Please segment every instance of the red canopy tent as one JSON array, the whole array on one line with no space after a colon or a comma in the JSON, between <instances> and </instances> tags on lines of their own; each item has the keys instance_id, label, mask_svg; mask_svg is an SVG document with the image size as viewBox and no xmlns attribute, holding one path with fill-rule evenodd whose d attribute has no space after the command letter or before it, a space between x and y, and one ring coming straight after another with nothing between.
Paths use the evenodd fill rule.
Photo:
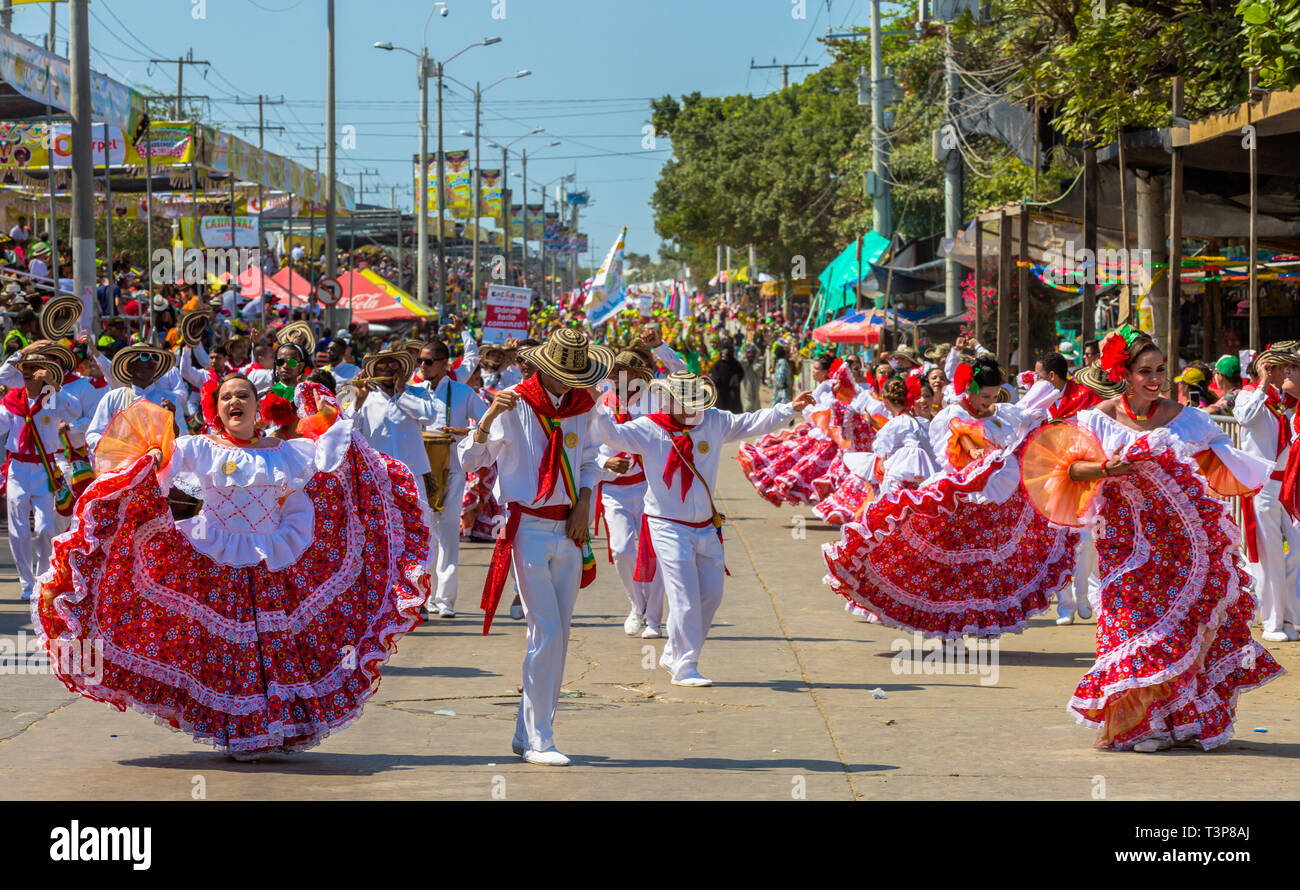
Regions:
<instances>
[{"instance_id":1,"label":"red canopy tent","mask_svg":"<svg viewBox=\"0 0 1300 890\"><path fill-rule=\"evenodd\" d=\"M271 280L278 284L285 292L291 293L295 304L304 303L312 291L311 284L297 272L286 266L271 276Z\"/></svg>"},{"instance_id":2,"label":"red canopy tent","mask_svg":"<svg viewBox=\"0 0 1300 890\"><path fill-rule=\"evenodd\" d=\"M279 300L288 300L289 292L272 277L265 276L259 267L253 266L244 270L236 279L240 287L241 296L247 300L261 296L265 292L269 292L275 295Z\"/></svg>"},{"instance_id":3,"label":"red canopy tent","mask_svg":"<svg viewBox=\"0 0 1300 890\"><path fill-rule=\"evenodd\" d=\"M407 321L416 318L416 314L379 283L370 279L359 271L350 271L337 276L342 288L342 295L338 303L339 307L350 308L354 321L369 322Z\"/></svg>"}]
</instances>

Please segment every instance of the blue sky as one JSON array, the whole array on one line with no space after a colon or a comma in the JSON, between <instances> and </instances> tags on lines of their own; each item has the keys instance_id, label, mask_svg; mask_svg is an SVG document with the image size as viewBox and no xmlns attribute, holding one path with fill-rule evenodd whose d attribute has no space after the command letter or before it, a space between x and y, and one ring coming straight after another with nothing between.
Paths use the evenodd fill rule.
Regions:
<instances>
[{"instance_id":1,"label":"blue sky","mask_svg":"<svg viewBox=\"0 0 1300 890\"><path fill-rule=\"evenodd\" d=\"M499 84L483 96L483 136L508 143L538 126L547 132L516 143L538 153L529 162L529 187L574 171L577 188L589 190L592 202L581 218L598 254L606 250L622 224L629 226L628 250L655 255L660 244L648 202L659 167L671 155L666 139L644 150L642 127L649 122L648 98L697 90L707 95L764 94L780 87L780 70L750 70L750 63L828 61L816 37L848 23L867 24L867 0L481 0L448 0L448 17L434 15L427 32L431 56L444 58L485 37L500 36L501 44L471 49L448 64L443 123L447 150L472 149L472 140L457 134L473 125L472 87L527 67L533 75ZM256 124L256 106L236 105L233 98L284 97L287 104L266 107L266 123L286 129L266 132L266 148L313 165L311 146L325 143L325 0L95 0L90 4L92 67L122 81L175 93L176 64L150 66L148 59L186 55L213 63L205 79L203 67L185 66L185 93L211 96L211 119L232 126ZM412 208L411 157L418 149L418 88L413 57L372 48L380 40L418 51L432 2L418 0L336 0L337 123L355 127L356 148L337 153L340 171L379 170L366 178L367 202L388 205L393 185L399 207ZM49 8L39 5L16 8L13 30L32 39L46 32ZM65 52L67 8L59 5L59 53ZM500 152L484 146L484 167L500 167ZM511 186L519 202L518 157L511 160ZM792 83L813 69L793 69ZM235 131L253 142L257 132ZM431 149L435 117L431 95Z\"/></svg>"}]
</instances>

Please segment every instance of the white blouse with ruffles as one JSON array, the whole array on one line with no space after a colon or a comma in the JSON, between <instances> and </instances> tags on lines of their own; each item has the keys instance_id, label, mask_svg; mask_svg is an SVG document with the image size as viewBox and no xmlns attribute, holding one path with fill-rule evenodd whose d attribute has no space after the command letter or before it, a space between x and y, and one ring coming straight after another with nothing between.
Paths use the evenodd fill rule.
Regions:
<instances>
[{"instance_id":1,"label":"white blouse with ruffles","mask_svg":"<svg viewBox=\"0 0 1300 890\"><path fill-rule=\"evenodd\" d=\"M254 449L218 443L205 436L178 437L175 450L167 465L158 471L158 481L164 492L173 485L204 502L199 515L175 524L199 552L226 566L253 566L265 560L269 571L283 570L297 561L313 541L315 512L310 499L303 489L316 473L334 471L341 463L351 443L352 424L342 418L315 442L308 439L281 440L274 447Z\"/></svg>"},{"instance_id":2,"label":"white blouse with ruffles","mask_svg":"<svg viewBox=\"0 0 1300 890\"><path fill-rule=\"evenodd\" d=\"M1020 485L1020 470L1017 459L1011 453L1024 437L1048 418L1047 410L1026 408L1001 402L994 405L994 414L986 418L975 418L960 401L941 410L930 422L929 431L932 452L942 472L955 472L948 455L948 444L952 433L951 424L953 420L960 420L971 425L982 425L985 439L991 451L1001 450L1005 452L1003 466L992 473L982 490L969 496L976 502L1004 503Z\"/></svg>"},{"instance_id":3,"label":"white blouse with ruffles","mask_svg":"<svg viewBox=\"0 0 1300 890\"><path fill-rule=\"evenodd\" d=\"M1077 419L1078 426L1093 433L1101 443L1103 450L1108 456L1117 457L1130 445L1149 432L1161 437L1171 437L1175 454L1182 460L1193 461L1196 454L1210 448L1240 484L1256 490L1266 482L1272 469L1271 463L1232 447L1228 434L1205 412L1196 407L1183 407L1179 414L1163 427L1152 431L1141 431L1124 426L1096 409L1088 409L1078 412Z\"/></svg>"}]
</instances>

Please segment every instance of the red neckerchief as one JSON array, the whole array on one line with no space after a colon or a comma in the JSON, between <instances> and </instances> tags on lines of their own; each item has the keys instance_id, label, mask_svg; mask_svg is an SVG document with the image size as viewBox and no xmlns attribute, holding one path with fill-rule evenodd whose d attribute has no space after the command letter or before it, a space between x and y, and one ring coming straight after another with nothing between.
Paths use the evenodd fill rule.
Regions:
<instances>
[{"instance_id":1,"label":"red neckerchief","mask_svg":"<svg viewBox=\"0 0 1300 890\"><path fill-rule=\"evenodd\" d=\"M1101 395L1089 388L1071 379L1066 384L1058 401L1049 408L1049 413L1053 419L1062 419L1072 417L1080 411L1092 408L1104 400Z\"/></svg>"},{"instance_id":2,"label":"red neckerchief","mask_svg":"<svg viewBox=\"0 0 1300 890\"><path fill-rule=\"evenodd\" d=\"M65 372L62 385L65 386L82 378L74 371Z\"/></svg>"},{"instance_id":3,"label":"red neckerchief","mask_svg":"<svg viewBox=\"0 0 1300 890\"><path fill-rule=\"evenodd\" d=\"M537 375L533 375L514 387L514 392L541 417L559 420L584 414L594 406L594 400L586 390L571 389L565 393L558 408L553 406L550 395L543 387ZM539 470L537 495L533 503L542 502L551 496L560 477L560 464L563 453L563 434L558 424L550 432Z\"/></svg>"},{"instance_id":4,"label":"red neckerchief","mask_svg":"<svg viewBox=\"0 0 1300 890\"><path fill-rule=\"evenodd\" d=\"M39 396L35 403L29 403L25 386L20 386L6 393L0 403L6 409L15 416L25 419L32 417L44 406L44 396ZM24 423L19 434L17 453L24 455L36 455L36 450L32 430L34 424Z\"/></svg>"},{"instance_id":5,"label":"red neckerchief","mask_svg":"<svg viewBox=\"0 0 1300 890\"><path fill-rule=\"evenodd\" d=\"M1265 401L1265 406L1277 420L1277 453L1280 457L1282 452L1289 444L1290 438L1283 406L1283 399L1281 393L1273 386L1269 384Z\"/></svg>"},{"instance_id":6,"label":"red neckerchief","mask_svg":"<svg viewBox=\"0 0 1300 890\"><path fill-rule=\"evenodd\" d=\"M82 379L89 380L93 387L97 389L103 389L109 384L106 378L102 376L88 376Z\"/></svg>"},{"instance_id":7,"label":"red neckerchief","mask_svg":"<svg viewBox=\"0 0 1300 890\"><path fill-rule=\"evenodd\" d=\"M689 434L690 427L681 424L663 411L645 415L669 434L673 447L668 457L663 477L664 482L670 491L673 485L673 475L680 471L681 477L681 498L684 503L687 494L695 479L695 473L690 469L693 465L693 442Z\"/></svg>"}]
</instances>

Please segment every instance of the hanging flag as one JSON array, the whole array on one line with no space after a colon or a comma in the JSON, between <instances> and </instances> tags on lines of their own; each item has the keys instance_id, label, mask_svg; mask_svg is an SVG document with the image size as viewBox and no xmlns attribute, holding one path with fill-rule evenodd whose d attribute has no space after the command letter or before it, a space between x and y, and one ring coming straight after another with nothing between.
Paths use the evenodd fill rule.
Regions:
<instances>
[{"instance_id":1,"label":"hanging flag","mask_svg":"<svg viewBox=\"0 0 1300 890\"><path fill-rule=\"evenodd\" d=\"M624 250L627 228L623 227L592 282L585 303L586 321L589 327L594 329L604 324L618 312L626 301L626 290L623 279L624 265Z\"/></svg>"}]
</instances>

